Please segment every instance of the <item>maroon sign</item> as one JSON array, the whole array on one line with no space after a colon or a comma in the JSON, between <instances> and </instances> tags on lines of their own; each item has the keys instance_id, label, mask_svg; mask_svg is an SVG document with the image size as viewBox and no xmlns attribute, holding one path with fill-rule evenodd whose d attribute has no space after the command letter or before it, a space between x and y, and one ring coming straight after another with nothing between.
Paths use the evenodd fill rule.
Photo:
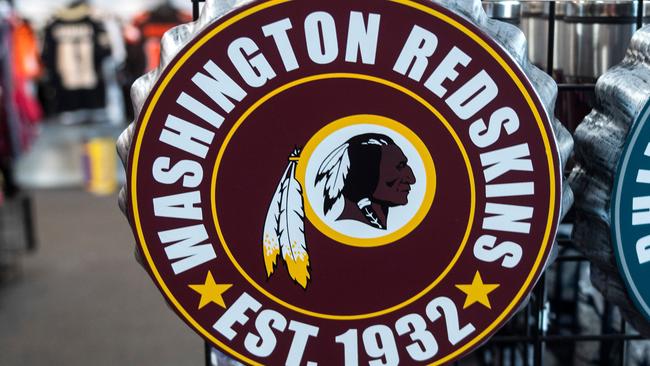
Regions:
<instances>
[{"instance_id":1,"label":"maroon sign","mask_svg":"<svg viewBox=\"0 0 650 366\"><path fill-rule=\"evenodd\" d=\"M509 318L530 291L545 264L555 232L559 212L560 184L558 155L547 115L526 77L505 51L467 20L429 1L385 0L279 1L253 3L213 22L175 57L154 87L141 112L129 159L130 216L142 255L155 282L180 317L215 346L244 363L277 365L440 364L459 358L481 344Z\"/></svg>"}]
</instances>

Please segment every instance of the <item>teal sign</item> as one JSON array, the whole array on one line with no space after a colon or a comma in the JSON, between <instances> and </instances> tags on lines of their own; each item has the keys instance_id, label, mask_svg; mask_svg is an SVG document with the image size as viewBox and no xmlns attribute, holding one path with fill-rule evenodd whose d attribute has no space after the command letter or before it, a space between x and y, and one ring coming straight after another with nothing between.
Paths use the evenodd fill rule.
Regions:
<instances>
[{"instance_id":1,"label":"teal sign","mask_svg":"<svg viewBox=\"0 0 650 366\"><path fill-rule=\"evenodd\" d=\"M626 283L630 296L634 301L638 309L646 318L650 320L650 120L650 103L648 103L641 112L630 133L619 164L617 177L615 182L611 210L613 242L620 272Z\"/></svg>"}]
</instances>

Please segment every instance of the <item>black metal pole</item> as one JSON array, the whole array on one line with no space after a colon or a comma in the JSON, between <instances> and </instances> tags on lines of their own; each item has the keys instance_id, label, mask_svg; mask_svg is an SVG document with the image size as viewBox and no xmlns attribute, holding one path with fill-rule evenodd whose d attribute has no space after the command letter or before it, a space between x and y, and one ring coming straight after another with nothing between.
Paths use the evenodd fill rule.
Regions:
<instances>
[{"instance_id":1,"label":"black metal pole","mask_svg":"<svg viewBox=\"0 0 650 366\"><path fill-rule=\"evenodd\" d=\"M599 364L603 366L609 365L610 358L610 354L612 351L612 343L604 340L599 344ZM612 311L611 304L605 300L603 312L601 319L601 328L600 333L604 335L609 333L610 324Z\"/></svg>"},{"instance_id":2,"label":"black metal pole","mask_svg":"<svg viewBox=\"0 0 650 366\"><path fill-rule=\"evenodd\" d=\"M545 336L544 325L545 320L546 284L546 275L542 274L535 289L536 309L535 323L537 328L533 334L533 366L542 366L544 363L544 342L543 337ZM547 50L547 66L546 71L548 75L553 76L554 66L554 50L555 30L556 8L556 1L550 1L549 6Z\"/></svg>"},{"instance_id":3,"label":"black metal pole","mask_svg":"<svg viewBox=\"0 0 650 366\"><path fill-rule=\"evenodd\" d=\"M201 1L202 0L191 0L192 2L192 6L193 20L196 21L199 17L199 5Z\"/></svg>"},{"instance_id":4,"label":"black metal pole","mask_svg":"<svg viewBox=\"0 0 650 366\"><path fill-rule=\"evenodd\" d=\"M626 364L627 349L628 343L625 339L621 341L621 348L622 346L620 357L620 365L623 366L627 365ZM624 335L626 334L626 321L623 319L621 319L621 328L620 333Z\"/></svg>"},{"instance_id":5,"label":"black metal pole","mask_svg":"<svg viewBox=\"0 0 650 366\"><path fill-rule=\"evenodd\" d=\"M643 20L645 15L644 12L644 0L637 0L637 5L636 28L639 29L643 26Z\"/></svg>"},{"instance_id":6,"label":"black metal pole","mask_svg":"<svg viewBox=\"0 0 650 366\"><path fill-rule=\"evenodd\" d=\"M205 362L205 366L212 366L211 356L212 350L212 348L210 344L206 341L204 343Z\"/></svg>"},{"instance_id":7,"label":"black metal pole","mask_svg":"<svg viewBox=\"0 0 650 366\"><path fill-rule=\"evenodd\" d=\"M550 1L549 4L548 30L547 49L547 73L552 76L554 69L554 47L555 31L556 9L556 1Z\"/></svg>"},{"instance_id":8,"label":"black metal pole","mask_svg":"<svg viewBox=\"0 0 650 366\"><path fill-rule=\"evenodd\" d=\"M23 196L25 197L20 197L22 209L22 219L25 224L25 233L27 240L27 251L34 252L37 248L38 242L37 238L35 221L33 210L32 200L30 196Z\"/></svg>"},{"instance_id":9,"label":"black metal pole","mask_svg":"<svg viewBox=\"0 0 650 366\"><path fill-rule=\"evenodd\" d=\"M546 320L545 317L546 291L546 279L545 274L542 274L535 289L536 311L536 317L535 321L537 329L533 335L534 358L533 365L536 366L544 366L544 345L545 341L544 339L545 333L544 324Z\"/></svg>"},{"instance_id":10,"label":"black metal pole","mask_svg":"<svg viewBox=\"0 0 650 366\"><path fill-rule=\"evenodd\" d=\"M530 323L532 302L530 300L525 309L524 314L525 319L524 320L525 337L529 338L531 335L531 325ZM523 343L524 349L523 355L524 359L524 366L529 366L530 356L530 345L527 341Z\"/></svg>"}]
</instances>

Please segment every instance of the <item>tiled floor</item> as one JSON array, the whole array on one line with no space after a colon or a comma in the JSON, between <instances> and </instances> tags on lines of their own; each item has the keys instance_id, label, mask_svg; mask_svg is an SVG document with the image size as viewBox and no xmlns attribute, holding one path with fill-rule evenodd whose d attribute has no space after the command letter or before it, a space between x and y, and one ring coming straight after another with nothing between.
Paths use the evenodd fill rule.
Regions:
<instances>
[{"instance_id":1,"label":"tiled floor","mask_svg":"<svg viewBox=\"0 0 650 366\"><path fill-rule=\"evenodd\" d=\"M40 246L35 253L24 258L20 277L0 289L0 366L40 366L45 365L84 366L149 365L164 366L203 365L203 342L168 308L154 285L133 258L133 239L127 223L118 210L115 197L96 197L77 190L35 191L34 198L37 230Z\"/></svg>"}]
</instances>

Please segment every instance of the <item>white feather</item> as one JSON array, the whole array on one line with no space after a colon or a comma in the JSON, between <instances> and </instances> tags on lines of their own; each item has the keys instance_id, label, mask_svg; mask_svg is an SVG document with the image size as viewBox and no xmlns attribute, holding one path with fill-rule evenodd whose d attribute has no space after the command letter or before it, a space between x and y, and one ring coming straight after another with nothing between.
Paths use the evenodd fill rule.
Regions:
<instances>
[{"instance_id":1,"label":"white feather","mask_svg":"<svg viewBox=\"0 0 650 366\"><path fill-rule=\"evenodd\" d=\"M277 261L277 257L280 252L279 241L279 226L282 195L282 187L290 167L288 165L278 184L270 204L265 221L263 235L263 251L267 276L270 276L274 271Z\"/></svg>"},{"instance_id":2,"label":"white feather","mask_svg":"<svg viewBox=\"0 0 650 366\"><path fill-rule=\"evenodd\" d=\"M329 199L334 200L338 199L340 196L345 184L345 180L348 174L350 165L348 150L348 145L347 143L340 146L329 154L319 168L317 175L317 183L324 178L325 180L324 192Z\"/></svg>"},{"instance_id":3,"label":"white feather","mask_svg":"<svg viewBox=\"0 0 650 366\"><path fill-rule=\"evenodd\" d=\"M341 155L345 152L347 152L348 144L346 143L337 148L328 155L323 162L319 168L317 175L320 175L326 172L331 170L336 163L340 160Z\"/></svg>"},{"instance_id":4,"label":"white feather","mask_svg":"<svg viewBox=\"0 0 650 366\"><path fill-rule=\"evenodd\" d=\"M363 145L386 145L387 143L386 141L379 139L381 140L374 139L370 139L366 141L361 143Z\"/></svg>"},{"instance_id":5,"label":"white feather","mask_svg":"<svg viewBox=\"0 0 650 366\"><path fill-rule=\"evenodd\" d=\"M290 162L289 171L282 183L281 196L282 207L280 211L280 225L279 240L282 256L286 263L290 275L293 279L305 288L310 277L309 270L309 259L304 231L304 216L302 189L299 182L295 178L295 174L296 162Z\"/></svg>"},{"instance_id":6,"label":"white feather","mask_svg":"<svg viewBox=\"0 0 650 366\"><path fill-rule=\"evenodd\" d=\"M342 191L345 184L345 180L348 174L349 170L350 163L349 156L346 149L341 156L337 164L333 168L330 174L326 180L325 186L327 193L332 200L338 198Z\"/></svg>"}]
</instances>

